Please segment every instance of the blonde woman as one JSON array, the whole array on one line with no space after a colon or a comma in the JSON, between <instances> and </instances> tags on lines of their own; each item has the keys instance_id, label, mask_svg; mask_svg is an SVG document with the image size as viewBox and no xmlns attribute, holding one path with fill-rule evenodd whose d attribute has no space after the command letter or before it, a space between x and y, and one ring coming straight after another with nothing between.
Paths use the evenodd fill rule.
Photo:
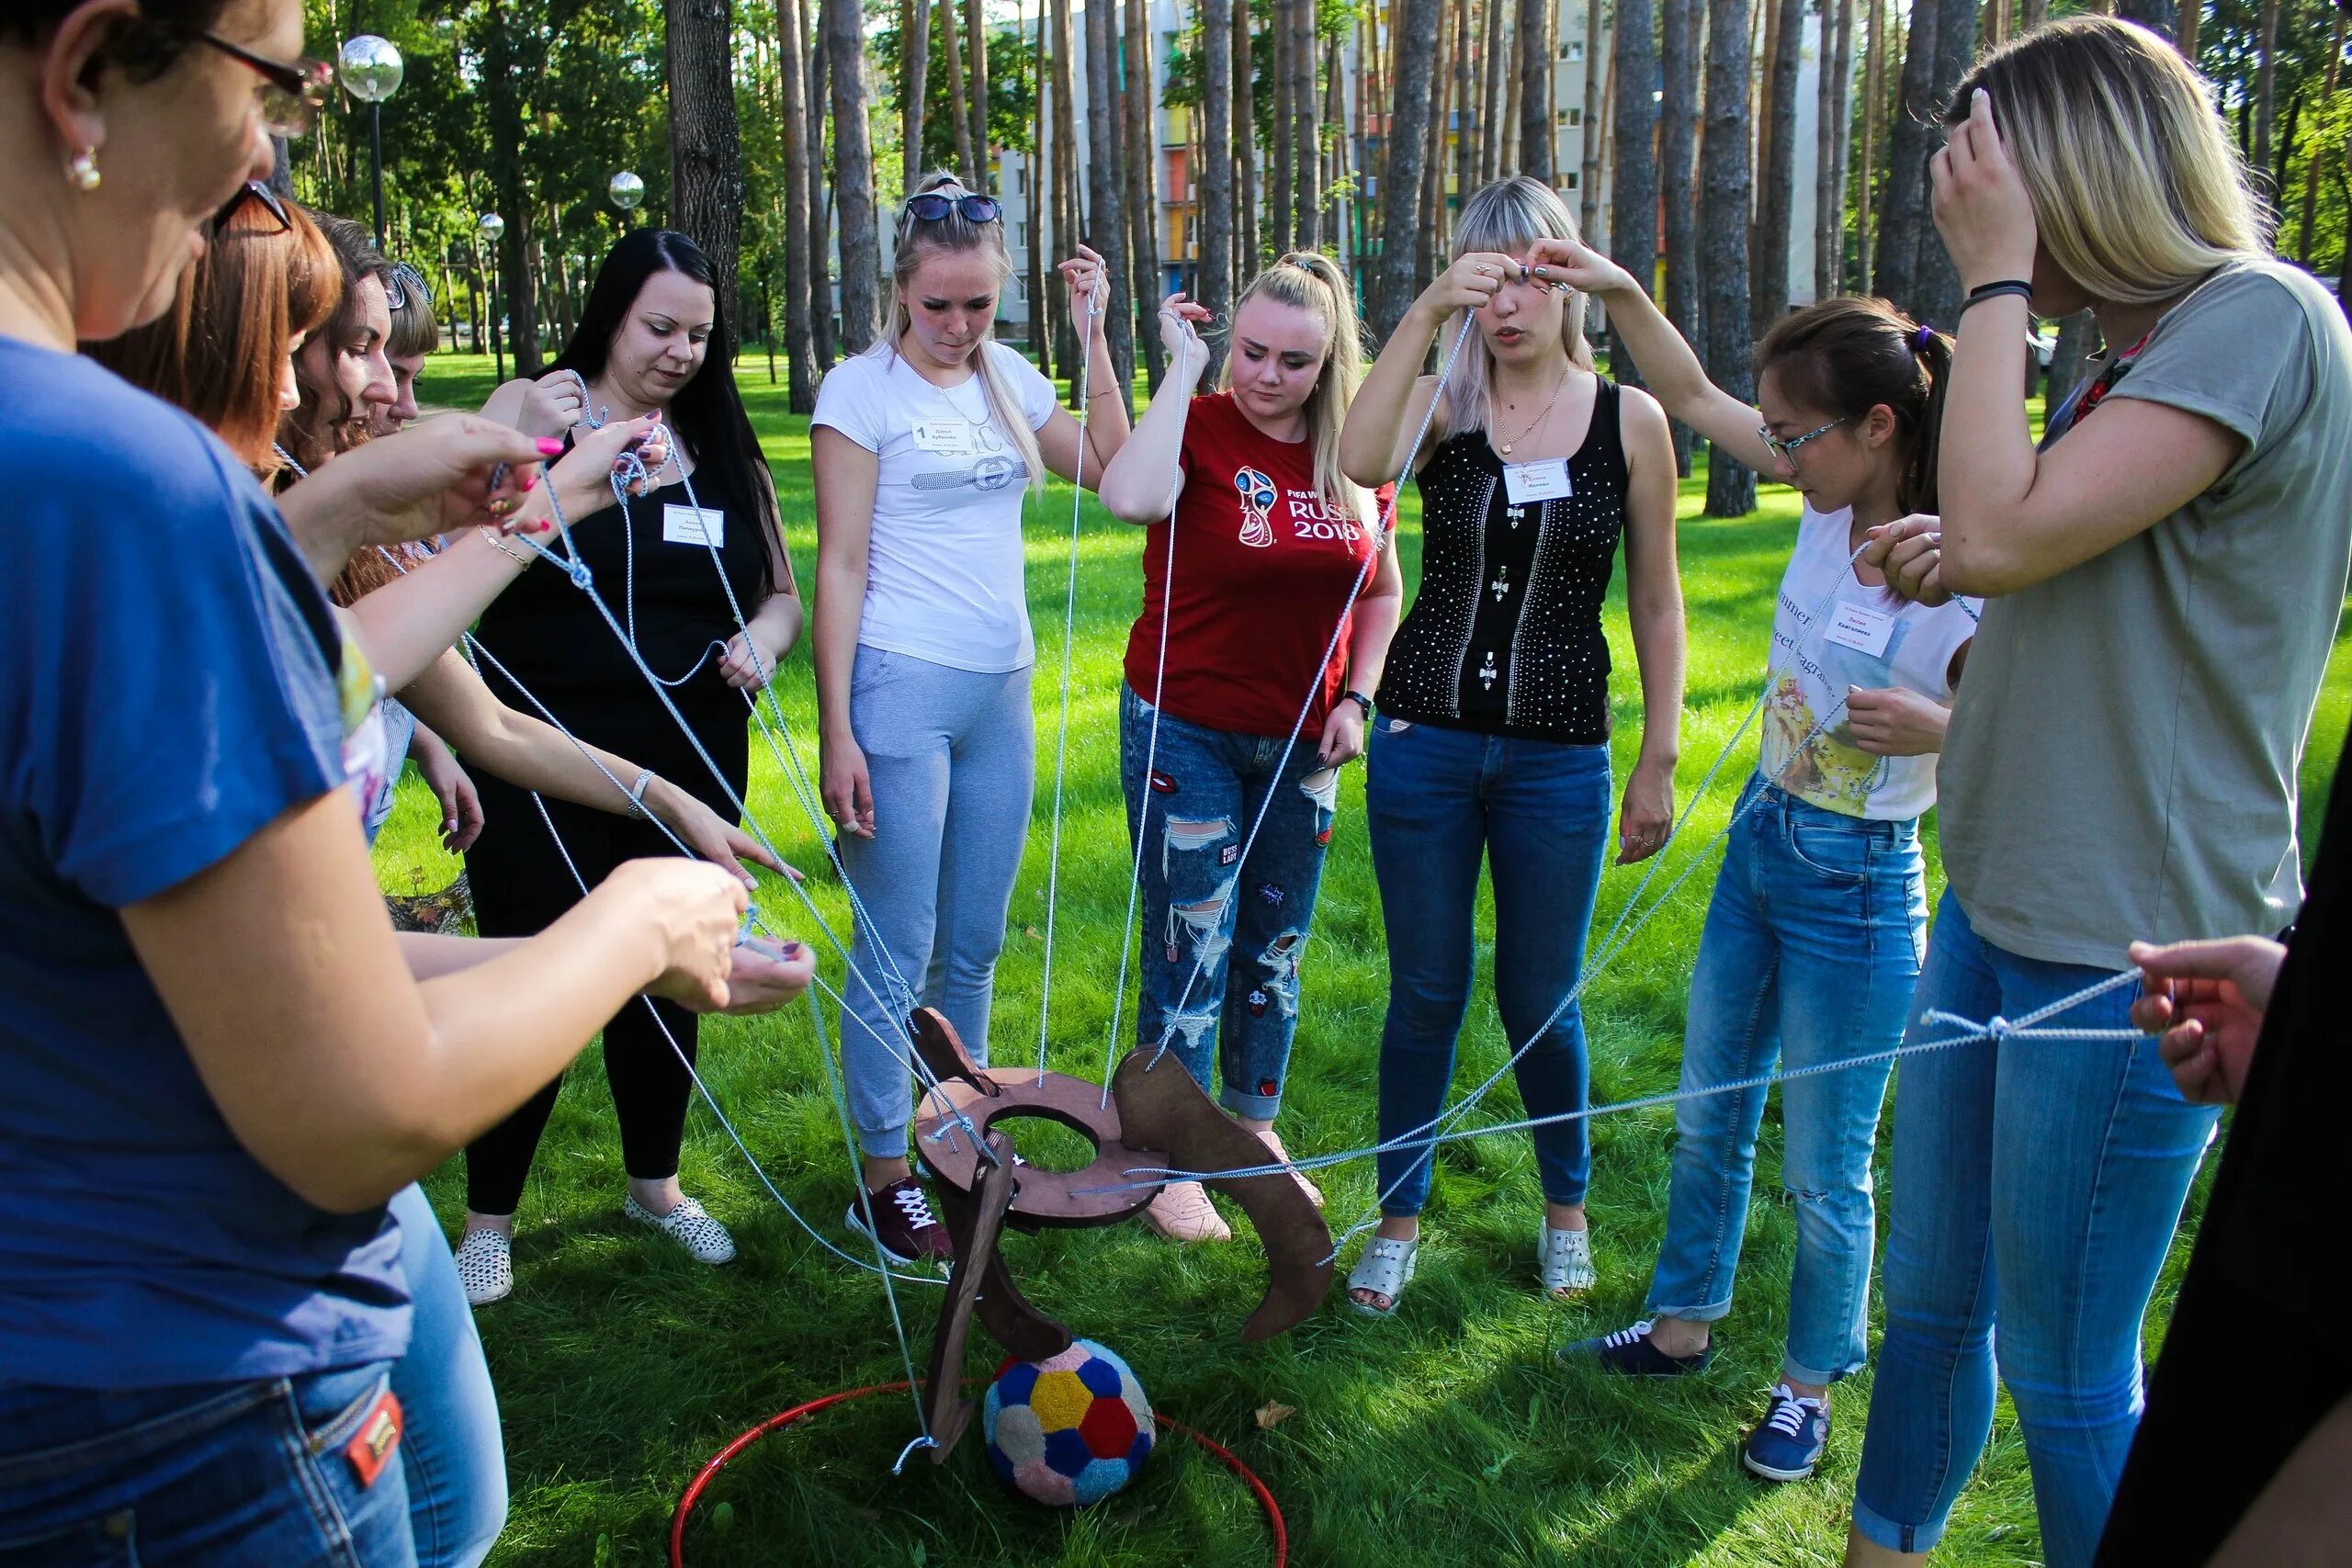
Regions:
<instances>
[{"instance_id":1,"label":"blonde woman","mask_svg":"<svg viewBox=\"0 0 2352 1568\"><path fill-rule=\"evenodd\" d=\"M1351 288L1336 264L1318 253L1294 253L1260 275L1240 295L1216 393L1194 396L1208 356L1192 324L1206 312L1175 294L1160 314L1174 365L1136 432L1104 474L1101 499L1115 517L1148 527L1143 604L1127 643L1121 711L1122 776L1132 842L1139 842L1143 950L1136 1043L1167 1045L1207 1090L1214 1059L1222 1066L1224 1105L1281 1160L1288 1156L1273 1130L1296 1027L1299 973L1335 814L1338 767L1363 753L1364 731L1401 604L1401 577L1383 538L1393 528L1393 488L1374 495L1340 471L1340 433L1365 367ZM1172 1182L1153 1200L1146 1217L1179 1241L1226 1239L1230 1234L1198 1182Z\"/></svg>"},{"instance_id":2,"label":"blonde woman","mask_svg":"<svg viewBox=\"0 0 2352 1568\"><path fill-rule=\"evenodd\" d=\"M1653 398L1600 377L1584 341L1584 298L1531 273L1540 242L1577 238L1573 215L1546 185L1519 176L1480 189L1461 212L1452 265L1412 306L1377 361L1345 423L1340 462L1356 483L1383 484L1400 475L1424 412L1436 405L1415 477L1424 502L1423 582L1390 649L1371 739L1367 807L1388 933L1391 987L1381 1055L1380 1138L1408 1138L1442 1111L1472 983L1479 863L1488 862L1494 884L1496 996L1531 1116L1573 1111L1586 1104L1588 1068L1579 1009L1571 1003L1609 836L1611 800L1610 659L1600 612L1622 539L1645 723L1618 825L1619 864L1656 853L1669 826L1685 657L1674 541L1675 468L1665 416ZM1532 1137L1546 1206L1539 1236L1538 1281L1555 1300L1589 1288L1594 1277L1584 1205L1590 1155L1583 1121L1537 1129ZM1412 1270L1431 1165L1427 1149L1397 1149L1379 1158L1383 1221L1350 1280L1351 1301L1374 1315L1392 1312ZM1418 373L1441 327L1464 310L1468 335L1445 386Z\"/></svg>"},{"instance_id":3,"label":"blonde woman","mask_svg":"<svg viewBox=\"0 0 2352 1568\"><path fill-rule=\"evenodd\" d=\"M1939 767L1942 855L1949 880L1918 986L1914 1039L1948 1033L1931 1012L2018 1020L2131 968L2127 946L2279 930L2300 906L2296 773L2352 560L2352 332L2324 288L2266 254L2258 205L2204 84L2164 39L2120 20L2084 17L2040 28L1989 56L1960 87L1950 144L1933 161L1937 220L1968 291L1947 395L1940 463L1941 522L1894 524L1870 557L1900 592L1932 604L1959 592L1987 599ZM1890 1563L1933 1548L1990 1430L1997 1378L2007 1382L2032 1470L2044 1557L2056 1568L2090 1562L2142 1406L2140 1325L2217 1112L2184 1100L2153 1040L2058 1043L1997 1039L1908 1061L1895 1103L1884 1323L1848 1561ZM2094 310L2109 353L2036 446L2018 396L2026 317ZM2054 1027L2127 1029L2135 986L2066 1010Z\"/></svg>"},{"instance_id":4,"label":"blonde woman","mask_svg":"<svg viewBox=\"0 0 2352 1568\"><path fill-rule=\"evenodd\" d=\"M1054 385L990 333L1000 292L1012 272L998 201L934 175L906 203L898 219L891 332L872 349L826 376L811 419L820 579L814 636L825 806L841 828L840 852L864 903L854 955L866 985L852 984L842 1043L866 1191L847 1220L900 1261L947 1257L948 1240L907 1164L906 1135L913 1100L895 976L947 1016L976 1056L985 1058L993 975L1029 819L1034 749L1029 685L1034 649L1025 604L1021 530L1024 495L1050 471L1092 484L1128 434L1124 402L1101 331L1091 333L1090 420L1083 428L1058 402ZM1059 268L1076 301L1091 299L1102 264L1085 249Z\"/></svg>"}]
</instances>

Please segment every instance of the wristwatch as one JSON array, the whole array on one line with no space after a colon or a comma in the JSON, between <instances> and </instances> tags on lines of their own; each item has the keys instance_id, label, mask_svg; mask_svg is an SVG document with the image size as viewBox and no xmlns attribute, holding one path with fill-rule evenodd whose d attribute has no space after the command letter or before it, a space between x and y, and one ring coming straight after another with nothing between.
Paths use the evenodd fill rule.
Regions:
<instances>
[{"instance_id":1,"label":"wristwatch","mask_svg":"<svg viewBox=\"0 0 2352 1568\"><path fill-rule=\"evenodd\" d=\"M1367 720L1374 715L1374 705L1371 698L1357 691L1351 689L1341 693L1342 700L1353 702L1359 705Z\"/></svg>"}]
</instances>

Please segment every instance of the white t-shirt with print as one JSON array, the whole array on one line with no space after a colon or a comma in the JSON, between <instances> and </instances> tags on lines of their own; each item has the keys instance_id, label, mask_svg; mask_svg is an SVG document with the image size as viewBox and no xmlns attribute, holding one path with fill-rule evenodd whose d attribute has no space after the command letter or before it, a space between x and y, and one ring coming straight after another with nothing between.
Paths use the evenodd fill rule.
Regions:
<instances>
[{"instance_id":1,"label":"white t-shirt with print","mask_svg":"<svg viewBox=\"0 0 2352 1568\"><path fill-rule=\"evenodd\" d=\"M821 383L811 423L835 429L878 457L878 473L859 643L976 672L1004 673L1031 664L1035 651L1025 604L1022 519L1028 474L994 417L978 374L949 389L934 386L888 344L835 366ZM1015 350L992 340L982 345L1013 389L1032 430L1042 428L1058 404L1055 387Z\"/></svg>"},{"instance_id":2,"label":"white t-shirt with print","mask_svg":"<svg viewBox=\"0 0 2352 1568\"><path fill-rule=\"evenodd\" d=\"M1843 704L1849 688L1905 688L1949 705L1954 693L1948 677L1952 655L1973 636L1975 600L1928 607L1896 598L1883 588L1861 586L1849 569L1851 509L1823 514L1807 506L1779 592L1770 663L1775 683L1766 702L1760 768L1765 778L1811 805L1845 815L1879 820L1906 820L1919 817L1935 804L1937 755L1880 757L1856 746Z\"/></svg>"}]
</instances>

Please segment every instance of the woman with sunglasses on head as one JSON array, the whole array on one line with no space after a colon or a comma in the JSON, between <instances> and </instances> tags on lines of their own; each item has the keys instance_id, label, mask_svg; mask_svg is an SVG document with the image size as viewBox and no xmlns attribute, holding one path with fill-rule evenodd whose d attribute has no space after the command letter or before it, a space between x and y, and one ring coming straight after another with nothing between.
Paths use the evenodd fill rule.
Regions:
<instances>
[{"instance_id":1,"label":"woman with sunglasses on head","mask_svg":"<svg viewBox=\"0 0 2352 1568\"><path fill-rule=\"evenodd\" d=\"M13 8L0 37L0 439L62 466L75 481L20 497L5 519L20 613L0 618L0 1178L19 1199L0 1214L0 1540L44 1559L177 1563L414 1562L397 1412L385 1378L410 1337L410 1304L386 1201L568 1060L609 1010L639 986L721 1003L741 889L713 867L644 866L548 940L520 945L395 940L383 915L344 776L339 630L284 524L236 458L192 420L72 353L76 338L108 338L165 309L221 203L273 163L268 131L299 131L323 96L323 70L283 63L301 47L301 12L292 0L53 0ZM538 478L534 444L484 421L397 438L322 487L317 548L487 523Z\"/></svg>"},{"instance_id":2,"label":"woman with sunglasses on head","mask_svg":"<svg viewBox=\"0 0 2352 1568\"><path fill-rule=\"evenodd\" d=\"M1937 753L1974 624L1970 604L1921 605L1893 597L1881 572L1849 563L1872 528L1935 511L1937 455L1951 342L1880 300L1840 297L1804 308L1778 321L1756 350L1758 408L1722 391L1632 274L1580 244L1550 243L1532 271L1599 298L1647 387L1717 454L1791 483L1805 502L1774 613L1761 751L1717 877L1690 980L1680 1087L1690 1090L1889 1051L1903 1038L1928 923L1918 822L1934 802ZM1783 1087L1782 1184L1798 1215L1784 1356L1769 1413L1743 1439L1743 1466L1774 1482L1811 1475L1827 1441L1830 1386L1865 1365L1874 1224L1871 1157L1891 1066L1884 1063L1804 1077ZM1562 1352L1611 1372L1655 1378L1701 1372L1712 1359L1713 1326L1730 1313L1766 1093L1692 1098L1679 1106L1666 1227L1642 1322Z\"/></svg>"},{"instance_id":3,"label":"woman with sunglasses on head","mask_svg":"<svg viewBox=\"0 0 2352 1568\"><path fill-rule=\"evenodd\" d=\"M1052 472L1092 488L1128 434L1125 409L1099 319L1089 324L1091 405L1085 426L1059 406L1054 385L990 333L1000 293L1012 273L998 201L933 174L898 215L891 329L869 352L838 365L822 382L811 426L819 535L819 603L813 644L822 740L822 802L840 828L839 852L863 903L842 1046L865 1183L847 1220L900 1261L946 1258L951 1248L907 1162L907 1129L913 1111L906 1011L918 1004L939 1008L977 1060L986 1061L992 979L1028 826L1035 754L1029 688L1034 651L1025 602L1022 533L1024 497ZM1075 302L1095 299L1101 260L1085 248L1059 268Z\"/></svg>"},{"instance_id":4,"label":"woman with sunglasses on head","mask_svg":"<svg viewBox=\"0 0 2352 1568\"><path fill-rule=\"evenodd\" d=\"M1610 658L1601 611L1622 538L1644 719L1639 758L1627 781L1617 834L1621 865L1656 854L1670 826L1683 668L1683 622L1674 543L1675 466L1665 417L1650 395L1600 378L1584 336L1584 299L1527 272L1545 242L1576 239L1575 218L1550 186L1521 175L1484 186L1463 206L1450 267L1415 301L1356 398L1341 442L1342 469L1358 484L1382 484L1401 476L1426 414L1429 437L1418 453L1425 543L1421 588L1390 648L1369 745L1367 809L1388 935L1390 993L1381 1047L1380 1136L1384 1145L1420 1134L1443 1108L1472 987L1480 861L1490 864L1495 896L1494 993L1530 1117L1559 1116L1586 1105L1589 1066L1580 1010L1573 999L1609 838L1611 800ZM1563 1301L1595 1282L1584 1203L1590 1159L1584 1120L1537 1128L1532 1135L1544 1200L1536 1277L1547 1298ZM1379 1156L1382 1222L1349 1280L1352 1303L1375 1316L1391 1314L1413 1271L1432 1150L1398 1147ZM1464 314L1450 378L1442 387L1419 370L1442 327Z\"/></svg>"},{"instance_id":5,"label":"woman with sunglasses on head","mask_svg":"<svg viewBox=\"0 0 2352 1568\"><path fill-rule=\"evenodd\" d=\"M601 265L577 327L555 367L582 377L592 412L566 440L644 416L661 419L673 444L650 493L569 536L629 642L616 637L590 599L557 565L537 560L483 613L478 632L492 691L531 712L528 691L574 736L634 758L730 822L749 785L748 699L770 680L800 632L801 606L784 545L773 481L732 377L733 331L708 258L685 234L645 228L624 236ZM679 1187L678 1168L698 1032L690 1011L662 1004L621 1009L605 1026L603 1052L628 1181L621 1211L715 1266L736 1257L728 1229ZM485 934L533 932L561 918L580 901L575 874L592 886L630 859L675 852L654 827L556 802L541 813L525 791L486 775L477 780L487 826L468 854L478 926ZM560 1081L555 1080L469 1147L466 1230L458 1258L477 1305L511 1292L514 1218ZM514 420L522 396L512 383L485 406L488 416ZM639 659L663 684L667 705L639 667Z\"/></svg>"},{"instance_id":6,"label":"woman with sunglasses on head","mask_svg":"<svg viewBox=\"0 0 2352 1568\"><path fill-rule=\"evenodd\" d=\"M1217 393L1194 396L1208 354L1191 325L1206 312L1176 294L1160 311L1163 336L1177 367L1103 476L1101 499L1114 517L1146 525L1144 607L1129 636L1121 698L1121 775L1138 868L1143 950L1136 1044L1170 1047L1207 1092L1221 1064L1224 1106L1284 1162L1289 1156L1273 1129L1296 1028L1300 970L1335 815L1339 766L1362 754L1366 714L1396 621L1402 584L1392 549L1394 488L1373 494L1339 472L1339 435L1365 365L1350 283L1329 256L1303 252L1283 257L1241 291ZM1154 1197L1145 1217L1177 1241L1226 1240L1231 1234L1198 1181L1175 1181Z\"/></svg>"},{"instance_id":7,"label":"woman with sunglasses on head","mask_svg":"<svg viewBox=\"0 0 2352 1568\"><path fill-rule=\"evenodd\" d=\"M1959 1033L1936 1017L2022 1020L2132 971L2131 942L2202 941L2285 927L2301 901L2296 778L2352 565L2352 331L2325 288L2268 254L2259 198L2206 84L2163 38L2111 17L2078 17L2037 28L1986 56L1959 85L1931 171L1937 223L1970 297L1957 336L1939 459L1940 520L1890 525L1865 558L1907 597L1984 594L1984 618L1951 716L1939 773L1943 896L1918 985L1915 1041ZM2031 1468L2042 1553L2053 1568L2090 1562L2143 1406L2142 1325L2217 1114L2183 1098L2153 1039L2048 1043L2000 1035L1906 1061L1894 1101L1884 1314L1848 1562L1912 1562L1935 1546L1987 1437L2004 1382ZM2028 311L2062 316L2089 308L2109 352L2036 442L2018 398ZM2049 1018L2051 1028L2128 1031L2136 986L2113 989Z\"/></svg>"}]
</instances>

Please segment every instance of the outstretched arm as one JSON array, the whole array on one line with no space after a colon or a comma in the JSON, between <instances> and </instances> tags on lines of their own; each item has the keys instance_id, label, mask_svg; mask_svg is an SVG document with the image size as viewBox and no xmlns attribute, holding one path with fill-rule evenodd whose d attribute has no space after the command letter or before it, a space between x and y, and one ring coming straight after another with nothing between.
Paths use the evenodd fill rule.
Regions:
<instances>
[{"instance_id":1,"label":"outstretched arm","mask_svg":"<svg viewBox=\"0 0 2352 1568\"><path fill-rule=\"evenodd\" d=\"M1142 525L1170 516L1184 481L1180 460L1191 401L1207 367L1207 352L1191 323L1209 319L1207 310L1178 293L1170 296L1159 313L1159 324L1172 363L1142 419L1102 473L1097 493L1106 510L1124 522Z\"/></svg>"}]
</instances>

